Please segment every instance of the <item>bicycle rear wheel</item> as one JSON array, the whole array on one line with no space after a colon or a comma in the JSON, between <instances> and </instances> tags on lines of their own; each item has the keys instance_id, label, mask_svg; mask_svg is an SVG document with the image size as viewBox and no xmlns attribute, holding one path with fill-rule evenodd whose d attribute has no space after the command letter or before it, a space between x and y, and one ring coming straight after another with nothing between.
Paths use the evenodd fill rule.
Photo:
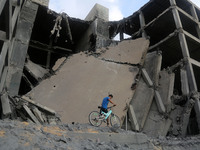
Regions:
<instances>
[{"instance_id":1,"label":"bicycle rear wheel","mask_svg":"<svg viewBox=\"0 0 200 150\"><path fill-rule=\"evenodd\" d=\"M96 111L92 111L89 115L89 120L90 124L97 127L101 125L102 124L102 120L99 119L100 115L100 113Z\"/></svg>"},{"instance_id":2,"label":"bicycle rear wheel","mask_svg":"<svg viewBox=\"0 0 200 150\"><path fill-rule=\"evenodd\" d=\"M110 120L111 126L121 127L119 126L121 126L120 119L117 115L113 114L111 114Z\"/></svg>"}]
</instances>

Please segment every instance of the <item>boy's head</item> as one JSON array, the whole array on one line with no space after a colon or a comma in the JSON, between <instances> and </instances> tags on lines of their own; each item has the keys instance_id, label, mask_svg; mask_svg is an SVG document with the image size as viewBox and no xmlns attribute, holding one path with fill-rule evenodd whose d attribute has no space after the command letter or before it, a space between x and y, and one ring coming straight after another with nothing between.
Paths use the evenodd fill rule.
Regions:
<instances>
[{"instance_id":1,"label":"boy's head","mask_svg":"<svg viewBox=\"0 0 200 150\"><path fill-rule=\"evenodd\" d=\"M109 94L110 99L114 98L113 97L113 95L111 94Z\"/></svg>"}]
</instances>

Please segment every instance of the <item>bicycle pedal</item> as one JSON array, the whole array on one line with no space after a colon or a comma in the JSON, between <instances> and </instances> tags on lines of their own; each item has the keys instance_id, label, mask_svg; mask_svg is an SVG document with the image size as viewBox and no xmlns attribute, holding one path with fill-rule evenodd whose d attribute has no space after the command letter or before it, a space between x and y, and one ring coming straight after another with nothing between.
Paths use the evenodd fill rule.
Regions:
<instances>
[{"instance_id":1,"label":"bicycle pedal","mask_svg":"<svg viewBox=\"0 0 200 150\"><path fill-rule=\"evenodd\" d=\"M106 123L107 122L104 118L103 122Z\"/></svg>"}]
</instances>

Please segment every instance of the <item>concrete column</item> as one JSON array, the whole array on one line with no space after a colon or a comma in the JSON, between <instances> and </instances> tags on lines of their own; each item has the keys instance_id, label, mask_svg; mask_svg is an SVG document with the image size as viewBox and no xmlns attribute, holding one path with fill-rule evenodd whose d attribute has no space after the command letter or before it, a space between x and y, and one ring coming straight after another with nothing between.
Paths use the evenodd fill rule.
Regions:
<instances>
[{"instance_id":1,"label":"concrete column","mask_svg":"<svg viewBox=\"0 0 200 150\"><path fill-rule=\"evenodd\" d=\"M191 4L190 8L192 15L198 22L199 20L199 19L197 15L197 13L193 4L192 6ZM198 37L200 40L200 25L197 24L196 27Z\"/></svg>"},{"instance_id":2,"label":"concrete column","mask_svg":"<svg viewBox=\"0 0 200 150\"><path fill-rule=\"evenodd\" d=\"M124 38L124 36L123 32L120 32L120 40L121 42Z\"/></svg>"},{"instance_id":3,"label":"concrete column","mask_svg":"<svg viewBox=\"0 0 200 150\"><path fill-rule=\"evenodd\" d=\"M20 17L17 24L16 32L16 36L14 41L13 42L12 54L11 55L10 61L7 78L6 80L6 84L9 94L9 95L14 96L18 94L19 89L25 61L29 44L29 41L31 37L32 30L37 12L38 8L38 5L33 3L29 1L26 1L22 8L20 15Z\"/></svg>"},{"instance_id":4,"label":"concrete column","mask_svg":"<svg viewBox=\"0 0 200 150\"><path fill-rule=\"evenodd\" d=\"M189 88L187 74L185 69L181 69L180 73L181 79L181 85L182 95L187 96L189 95Z\"/></svg>"},{"instance_id":5,"label":"concrete column","mask_svg":"<svg viewBox=\"0 0 200 150\"><path fill-rule=\"evenodd\" d=\"M147 39L147 35L144 29L145 24L145 20L144 15L142 11L141 10L139 15L140 23L140 24L142 32L142 37Z\"/></svg>"},{"instance_id":6,"label":"concrete column","mask_svg":"<svg viewBox=\"0 0 200 150\"><path fill-rule=\"evenodd\" d=\"M175 7L172 10L172 11L176 26L177 29L179 29L179 39L182 51L183 57L186 58L187 62L186 67L187 74L189 85L190 91L194 91L196 92L198 91L195 78L194 75L193 69L192 65L189 60L190 60L189 49L186 40L185 34L183 32L183 28L180 17L178 11L176 7L176 1L174 0L170 0L170 4ZM196 99L195 106L195 110L197 117L198 118L200 118L200 103L198 99ZM198 119L197 120L197 121L199 129L200 131L200 119Z\"/></svg>"}]
</instances>

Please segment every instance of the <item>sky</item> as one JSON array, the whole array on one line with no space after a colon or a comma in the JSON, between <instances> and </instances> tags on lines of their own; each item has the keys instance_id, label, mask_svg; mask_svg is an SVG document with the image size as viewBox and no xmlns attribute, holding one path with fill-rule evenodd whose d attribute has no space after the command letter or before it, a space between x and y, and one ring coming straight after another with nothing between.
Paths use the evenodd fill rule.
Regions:
<instances>
[{"instance_id":1,"label":"sky","mask_svg":"<svg viewBox=\"0 0 200 150\"><path fill-rule=\"evenodd\" d=\"M136 11L140 9L143 5L147 3L150 0L50 0L49 7L51 9L59 13L64 12L68 14L71 17L82 19L84 20L87 15L96 3L100 4L108 8L109 8L109 19L110 21L122 19L131 15ZM195 4L200 8L200 0L190 0Z\"/></svg>"}]
</instances>

